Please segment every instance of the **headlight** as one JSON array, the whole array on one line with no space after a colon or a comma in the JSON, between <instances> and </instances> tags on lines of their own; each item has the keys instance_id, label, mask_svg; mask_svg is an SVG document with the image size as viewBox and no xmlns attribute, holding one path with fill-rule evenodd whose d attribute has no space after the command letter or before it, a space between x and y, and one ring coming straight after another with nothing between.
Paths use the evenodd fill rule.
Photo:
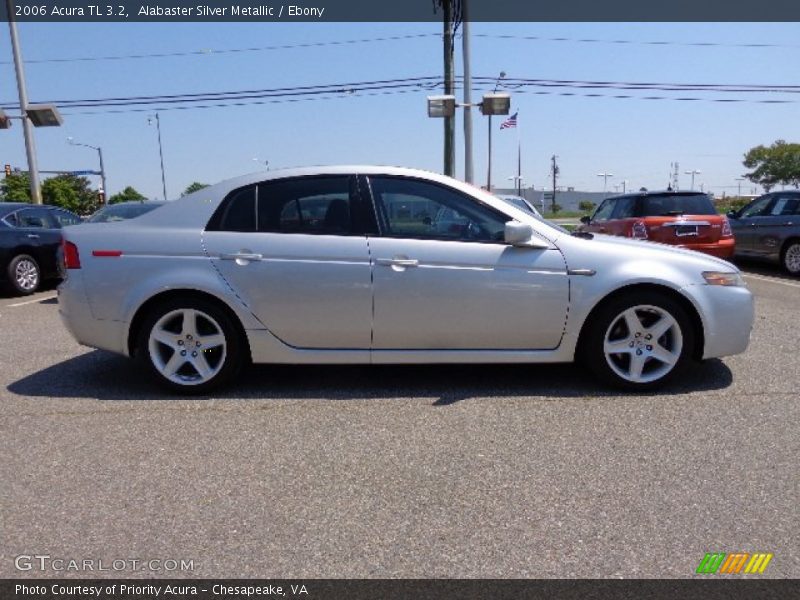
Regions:
<instances>
[{"instance_id":1,"label":"headlight","mask_svg":"<svg viewBox=\"0 0 800 600\"><path fill-rule=\"evenodd\" d=\"M741 287L745 286L744 280L739 273L731 272L704 271L702 275L707 284L711 285L733 287Z\"/></svg>"}]
</instances>

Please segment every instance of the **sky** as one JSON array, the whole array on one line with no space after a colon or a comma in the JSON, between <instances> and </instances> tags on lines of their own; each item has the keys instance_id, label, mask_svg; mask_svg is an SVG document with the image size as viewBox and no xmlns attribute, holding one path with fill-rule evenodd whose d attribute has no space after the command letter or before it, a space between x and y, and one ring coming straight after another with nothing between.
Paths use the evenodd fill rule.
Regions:
<instances>
[{"instance_id":1,"label":"sky","mask_svg":"<svg viewBox=\"0 0 800 600\"><path fill-rule=\"evenodd\" d=\"M30 102L251 90L420 77L442 77L441 23L19 23L19 31ZM159 113L168 197L177 197L192 181L211 183L267 168L332 164L391 164L442 172L443 122L426 117L426 97L442 90L418 88L399 94L341 94L312 100L176 110L172 107L63 108L64 126L35 130L39 169L52 171L98 169L96 151L67 144L67 138L102 148L110 194L130 185L151 199L163 197L157 131L147 116ZM597 173L612 173L606 189L666 188L672 162L679 162L680 188L690 188L690 170L696 170L695 187L718 194L735 194L743 172L742 157L749 148L781 139L800 142L800 95L787 93L720 93L525 87L499 87L510 93L519 128L499 130L503 117L493 117L493 184L512 188L520 149L524 187L550 188L550 157L557 154L561 187L603 192L604 179ZM472 76L536 79L697 84L799 85L800 23L472 23ZM4 25L0 38L0 104L11 114L18 114L18 98L8 30ZM20 122L0 133L0 162L27 170ZM475 183L486 184L487 118L473 110ZM457 177L464 179L463 128L460 108L456 127ZM189 53L210 49L215 51L190 55L96 60L108 56ZM462 75L461 40L456 45L456 73ZM491 89L473 84L473 101ZM743 181L742 194L761 191ZM789 100L780 104L759 103L755 100ZM735 99L747 102L723 103L711 99Z\"/></svg>"}]
</instances>

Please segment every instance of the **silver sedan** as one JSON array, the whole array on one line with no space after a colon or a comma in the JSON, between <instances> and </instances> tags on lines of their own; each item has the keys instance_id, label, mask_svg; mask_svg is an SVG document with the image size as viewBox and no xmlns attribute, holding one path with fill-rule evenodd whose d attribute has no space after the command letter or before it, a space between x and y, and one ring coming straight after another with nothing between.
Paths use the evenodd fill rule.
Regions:
<instances>
[{"instance_id":1,"label":"silver sedan","mask_svg":"<svg viewBox=\"0 0 800 600\"><path fill-rule=\"evenodd\" d=\"M61 319L79 343L141 359L157 380L180 393L200 393L232 379L249 360L258 363L545 363L581 361L602 381L633 390L651 389L678 375L692 360L731 355L746 350L753 319L753 300L735 266L710 256L643 241L588 234L569 234L482 190L438 174L402 168L358 166L297 169L242 177L209 187L132 220L65 228L63 247L67 277L59 289ZM435 218L444 209L458 216L449 228L436 227Z\"/></svg>"}]
</instances>

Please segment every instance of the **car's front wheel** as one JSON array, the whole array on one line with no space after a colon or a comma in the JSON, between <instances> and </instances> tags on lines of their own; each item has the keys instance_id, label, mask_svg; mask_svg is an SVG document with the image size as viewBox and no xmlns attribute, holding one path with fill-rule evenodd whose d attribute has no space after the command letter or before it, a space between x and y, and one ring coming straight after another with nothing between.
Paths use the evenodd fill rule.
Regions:
<instances>
[{"instance_id":1,"label":"car's front wheel","mask_svg":"<svg viewBox=\"0 0 800 600\"><path fill-rule=\"evenodd\" d=\"M781 260L783 268L789 273L793 275L800 275L800 240L791 240L783 250Z\"/></svg>"},{"instance_id":2,"label":"car's front wheel","mask_svg":"<svg viewBox=\"0 0 800 600\"><path fill-rule=\"evenodd\" d=\"M7 270L7 277L11 287L16 293L26 295L34 293L39 287L41 280L41 273L39 265L33 257L23 254L15 257L10 261Z\"/></svg>"},{"instance_id":3,"label":"car's front wheel","mask_svg":"<svg viewBox=\"0 0 800 600\"><path fill-rule=\"evenodd\" d=\"M143 324L137 348L137 356L154 375L159 382L172 390L187 394L201 394L228 381L241 369L244 342L228 314L213 303L198 299L175 299L157 306L146 318Z\"/></svg>"},{"instance_id":4,"label":"car's front wheel","mask_svg":"<svg viewBox=\"0 0 800 600\"><path fill-rule=\"evenodd\" d=\"M693 352L695 337L691 321L682 306L670 297L652 291L641 291L619 296L608 301L594 314L584 339L583 357L588 367L602 380L617 387L633 390L646 390L660 386L678 374L690 359Z\"/></svg>"}]
</instances>

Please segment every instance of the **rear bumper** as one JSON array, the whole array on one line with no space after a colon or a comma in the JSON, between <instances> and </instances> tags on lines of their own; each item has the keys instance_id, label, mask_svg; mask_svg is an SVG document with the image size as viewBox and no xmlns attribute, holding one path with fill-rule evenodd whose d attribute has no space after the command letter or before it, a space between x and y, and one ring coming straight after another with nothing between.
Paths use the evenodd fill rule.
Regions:
<instances>
[{"instance_id":1,"label":"rear bumper","mask_svg":"<svg viewBox=\"0 0 800 600\"><path fill-rule=\"evenodd\" d=\"M127 328L125 323L119 321L103 320L96 319L92 314L85 294L82 275L79 270L71 271L58 289L58 300L59 312L62 322L70 333L80 344L127 355L127 346L125 338Z\"/></svg>"},{"instance_id":2,"label":"rear bumper","mask_svg":"<svg viewBox=\"0 0 800 600\"><path fill-rule=\"evenodd\" d=\"M680 247L700 252L724 259L729 259L733 257L735 248L735 240L731 238L731 239L720 240L719 242L704 244L681 244L677 246Z\"/></svg>"}]
</instances>

